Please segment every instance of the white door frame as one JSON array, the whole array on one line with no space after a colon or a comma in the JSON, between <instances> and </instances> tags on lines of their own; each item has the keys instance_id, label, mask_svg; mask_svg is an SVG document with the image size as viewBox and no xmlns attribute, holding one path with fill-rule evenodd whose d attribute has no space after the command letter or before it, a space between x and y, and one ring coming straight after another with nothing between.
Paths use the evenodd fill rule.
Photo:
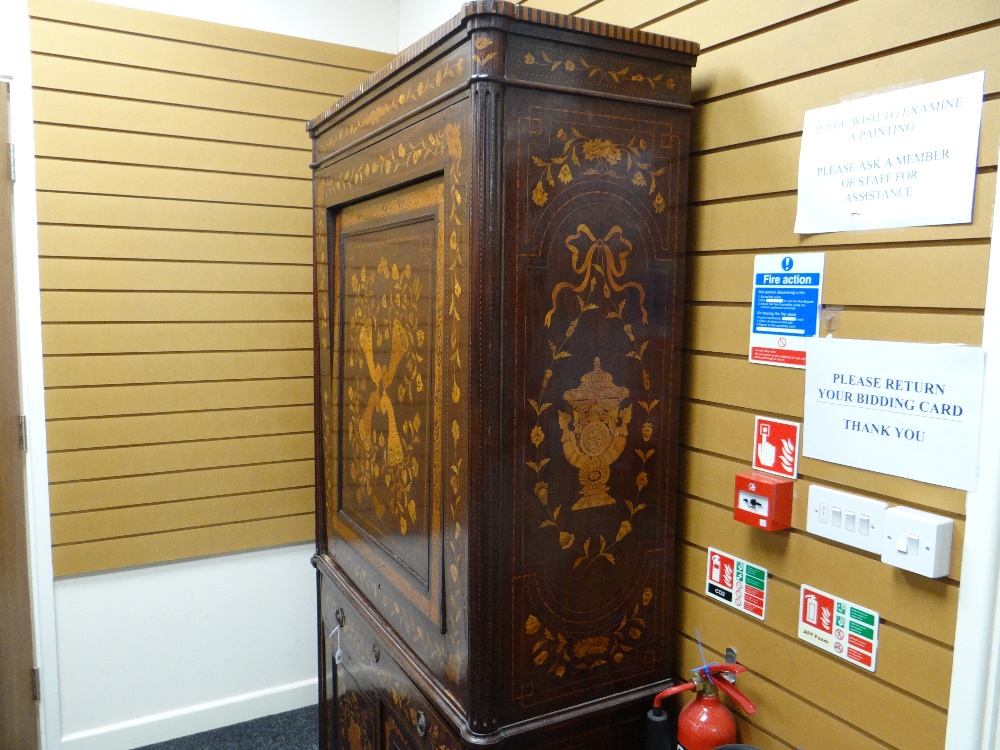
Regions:
<instances>
[{"instance_id":1,"label":"white door frame","mask_svg":"<svg viewBox=\"0 0 1000 750\"><path fill-rule=\"evenodd\" d=\"M979 481L977 490L967 494L965 535L946 739L946 750L1000 750L998 715L1000 711L1000 230L1000 190L996 192L994 206L982 345L986 352L981 436L979 450Z\"/></svg>"},{"instance_id":2,"label":"white door frame","mask_svg":"<svg viewBox=\"0 0 1000 750\"><path fill-rule=\"evenodd\" d=\"M40 747L44 750L60 750L61 737L49 504L42 354L33 119L27 0L8 0L4 6L4 19L0 26L0 76L10 83L10 136L15 149L14 220L15 275L20 356L21 400L27 424L26 492L35 656L40 678Z\"/></svg>"}]
</instances>

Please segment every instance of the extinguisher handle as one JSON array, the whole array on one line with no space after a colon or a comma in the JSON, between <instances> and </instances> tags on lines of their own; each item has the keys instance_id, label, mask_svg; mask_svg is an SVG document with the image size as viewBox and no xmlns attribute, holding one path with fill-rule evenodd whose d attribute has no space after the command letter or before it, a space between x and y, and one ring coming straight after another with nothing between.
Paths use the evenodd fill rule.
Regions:
<instances>
[{"instance_id":1,"label":"extinguisher handle","mask_svg":"<svg viewBox=\"0 0 1000 750\"><path fill-rule=\"evenodd\" d=\"M722 664L712 664L707 666L708 672L713 675L716 675L724 673L739 674L743 673L747 671L747 667L738 663L726 663ZM698 670L704 672L706 667L702 667Z\"/></svg>"},{"instance_id":2,"label":"extinguisher handle","mask_svg":"<svg viewBox=\"0 0 1000 750\"><path fill-rule=\"evenodd\" d=\"M655 696L653 704L655 708L660 708L663 700L674 695L690 690L695 690L696 686L694 682L685 683L673 686L662 691Z\"/></svg>"},{"instance_id":3,"label":"extinguisher handle","mask_svg":"<svg viewBox=\"0 0 1000 750\"><path fill-rule=\"evenodd\" d=\"M752 714L756 712L756 707L748 698L733 685L724 679L714 680L716 687L737 703L747 714Z\"/></svg>"}]
</instances>

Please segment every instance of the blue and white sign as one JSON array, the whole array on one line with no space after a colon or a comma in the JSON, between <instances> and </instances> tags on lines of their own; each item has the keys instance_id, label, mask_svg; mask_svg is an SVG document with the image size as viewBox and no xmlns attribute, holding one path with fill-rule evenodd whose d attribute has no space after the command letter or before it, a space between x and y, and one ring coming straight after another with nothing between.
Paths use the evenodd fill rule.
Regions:
<instances>
[{"instance_id":1,"label":"blue and white sign","mask_svg":"<svg viewBox=\"0 0 1000 750\"><path fill-rule=\"evenodd\" d=\"M821 253L761 255L755 257L749 358L750 362L797 368L804 368L807 362L804 339L818 336L825 254Z\"/></svg>"}]
</instances>

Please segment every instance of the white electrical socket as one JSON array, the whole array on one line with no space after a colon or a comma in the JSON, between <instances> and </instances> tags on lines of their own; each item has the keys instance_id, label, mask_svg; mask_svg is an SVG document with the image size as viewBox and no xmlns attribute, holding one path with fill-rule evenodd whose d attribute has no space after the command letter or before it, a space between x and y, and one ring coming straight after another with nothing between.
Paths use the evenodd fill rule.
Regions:
<instances>
[{"instance_id":1,"label":"white electrical socket","mask_svg":"<svg viewBox=\"0 0 1000 750\"><path fill-rule=\"evenodd\" d=\"M887 503L811 484L808 499L807 532L874 553L882 554L884 531L884 516L888 507Z\"/></svg>"}]
</instances>

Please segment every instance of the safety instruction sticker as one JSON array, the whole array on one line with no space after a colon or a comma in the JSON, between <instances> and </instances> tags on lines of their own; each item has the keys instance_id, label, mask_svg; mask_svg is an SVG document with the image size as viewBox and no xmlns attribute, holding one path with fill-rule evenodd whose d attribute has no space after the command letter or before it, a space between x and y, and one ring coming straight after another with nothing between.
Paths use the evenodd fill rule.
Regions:
<instances>
[{"instance_id":1,"label":"safety instruction sticker","mask_svg":"<svg viewBox=\"0 0 1000 750\"><path fill-rule=\"evenodd\" d=\"M879 617L878 613L803 584L800 591L798 638L871 672L875 672L878 643Z\"/></svg>"},{"instance_id":2,"label":"safety instruction sticker","mask_svg":"<svg viewBox=\"0 0 1000 750\"><path fill-rule=\"evenodd\" d=\"M800 424L772 418L755 416L755 433L752 465L755 470L764 471L792 479L797 479L800 428Z\"/></svg>"},{"instance_id":3,"label":"safety instruction sticker","mask_svg":"<svg viewBox=\"0 0 1000 750\"><path fill-rule=\"evenodd\" d=\"M765 619L767 573L766 569L734 556L709 547L706 576L706 594L762 621Z\"/></svg>"},{"instance_id":4,"label":"safety instruction sticker","mask_svg":"<svg viewBox=\"0 0 1000 750\"><path fill-rule=\"evenodd\" d=\"M757 255L754 261L754 280L752 302L749 362L797 368L804 368L806 364L805 339L818 336L824 264L824 253L807 253L780 255Z\"/></svg>"}]
</instances>

